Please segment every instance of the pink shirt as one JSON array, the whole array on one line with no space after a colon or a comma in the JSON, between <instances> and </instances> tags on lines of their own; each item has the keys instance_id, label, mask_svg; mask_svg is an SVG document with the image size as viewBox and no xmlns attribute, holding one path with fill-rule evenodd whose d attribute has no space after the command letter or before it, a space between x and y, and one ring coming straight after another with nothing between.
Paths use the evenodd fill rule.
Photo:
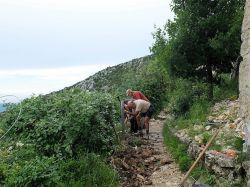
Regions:
<instances>
[{"instance_id":1,"label":"pink shirt","mask_svg":"<svg viewBox=\"0 0 250 187\"><path fill-rule=\"evenodd\" d=\"M137 100L140 99L147 101L149 101L146 96L139 91L133 91L133 96L132 94L133 99Z\"/></svg>"}]
</instances>

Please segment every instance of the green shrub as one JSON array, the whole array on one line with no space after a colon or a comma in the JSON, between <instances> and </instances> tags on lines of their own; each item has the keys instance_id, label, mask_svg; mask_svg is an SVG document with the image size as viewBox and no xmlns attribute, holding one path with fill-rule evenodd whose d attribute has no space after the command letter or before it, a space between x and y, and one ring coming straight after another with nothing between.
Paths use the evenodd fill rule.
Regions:
<instances>
[{"instance_id":1,"label":"green shrub","mask_svg":"<svg viewBox=\"0 0 250 187\"><path fill-rule=\"evenodd\" d=\"M168 125L164 125L163 135L164 137L164 142L166 145L168 149L174 157L177 162L179 165L181 171L187 171L191 163L191 159L187 156L187 146L181 143L179 139L174 136L173 135L170 131Z\"/></svg>"},{"instance_id":2,"label":"green shrub","mask_svg":"<svg viewBox=\"0 0 250 187\"><path fill-rule=\"evenodd\" d=\"M203 140L203 144L207 144L210 139L212 136L212 135L207 132L205 132L202 134Z\"/></svg>"},{"instance_id":3,"label":"green shrub","mask_svg":"<svg viewBox=\"0 0 250 187\"><path fill-rule=\"evenodd\" d=\"M232 98L238 98L239 93L238 89L239 91L238 85L238 81L232 80L230 79L230 75L228 74L223 74L222 76L222 80L223 80L221 84L214 87L214 99L215 101L219 101Z\"/></svg>"},{"instance_id":4,"label":"green shrub","mask_svg":"<svg viewBox=\"0 0 250 187\"><path fill-rule=\"evenodd\" d=\"M65 186L79 186L79 184L82 186L93 186L99 187L97 186L110 187L114 187L119 185L118 180L118 176L116 172L115 172L110 168L106 165L105 165L100 156L93 154L85 154L78 159L71 159L63 163L62 161L61 165L61 169L60 169L63 176L62 176L64 183Z\"/></svg>"},{"instance_id":5,"label":"green shrub","mask_svg":"<svg viewBox=\"0 0 250 187\"><path fill-rule=\"evenodd\" d=\"M243 146L244 140L241 139L243 138L236 137L235 142L234 140L233 146L236 150L241 151L243 150Z\"/></svg>"},{"instance_id":6,"label":"green shrub","mask_svg":"<svg viewBox=\"0 0 250 187\"><path fill-rule=\"evenodd\" d=\"M174 114L178 117L182 115L186 116L193 104L195 102L198 100L202 100L200 101L206 100L205 93L206 93L206 89L205 84L199 82L194 80L181 79L179 78L174 81L172 90L169 91L168 94L170 106L171 107Z\"/></svg>"},{"instance_id":7,"label":"green shrub","mask_svg":"<svg viewBox=\"0 0 250 187\"><path fill-rule=\"evenodd\" d=\"M183 155L187 150L187 146L186 146L183 144L179 144L178 143L177 148L174 154L174 155L177 160L180 160L181 157L183 157Z\"/></svg>"},{"instance_id":8,"label":"green shrub","mask_svg":"<svg viewBox=\"0 0 250 187\"><path fill-rule=\"evenodd\" d=\"M115 110L114 102L111 96L107 94L94 93L84 92L76 90L70 90L56 95L40 96L27 99L22 102L23 112L18 122L11 132L13 137L17 136L22 138L27 143L33 144L40 153L47 156L51 156L53 155L58 157L67 156L74 156L74 154L80 150L88 150L98 152L103 151L103 152L111 150L113 148L115 139L114 128L117 118ZM5 126L6 129L13 123L14 119L18 112L18 107L12 106L5 116L6 125Z\"/></svg>"},{"instance_id":9,"label":"green shrub","mask_svg":"<svg viewBox=\"0 0 250 187\"><path fill-rule=\"evenodd\" d=\"M195 122L199 122L200 123L206 120L207 116L209 111L210 105L208 101L203 99L197 99L192 105L190 108L189 115L189 119Z\"/></svg>"},{"instance_id":10,"label":"green shrub","mask_svg":"<svg viewBox=\"0 0 250 187\"><path fill-rule=\"evenodd\" d=\"M28 161L23 162L20 166L20 164L14 164L10 167L8 169L4 183L8 186L25 186L29 187L36 186L54 186L59 183L60 179L60 174L56 171L58 170L58 166L55 159L51 157L52 158L45 157L39 158L41 157L36 157Z\"/></svg>"},{"instance_id":11,"label":"green shrub","mask_svg":"<svg viewBox=\"0 0 250 187\"><path fill-rule=\"evenodd\" d=\"M191 159L187 156L183 156L179 158L179 166L180 170L184 172L184 171L188 171L188 170L191 165Z\"/></svg>"}]
</instances>

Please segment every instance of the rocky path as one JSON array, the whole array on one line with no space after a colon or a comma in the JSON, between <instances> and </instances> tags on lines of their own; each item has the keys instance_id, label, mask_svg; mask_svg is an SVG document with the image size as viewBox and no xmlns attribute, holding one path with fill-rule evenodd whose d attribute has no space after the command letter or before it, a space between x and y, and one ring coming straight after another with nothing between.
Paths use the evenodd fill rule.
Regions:
<instances>
[{"instance_id":1,"label":"rocky path","mask_svg":"<svg viewBox=\"0 0 250 187\"><path fill-rule=\"evenodd\" d=\"M164 122L164 120L153 120L153 118L150 122L150 131L149 138L143 137L143 138L132 135L128 135L125 139L124 145L124 149L120 151L115 153L111 158L111 162L120 175L121 183L122 187L164 187L178 187L181 180L184 176L179 170L177 165L171 157L163 143L163 138L162 133Z\"/></svg>"},{"instance_id":2,"label":"rocky path","mask_svg":"<svg viewBox=\"0 0 250 187\"><path fill-rule=\"evenodd\" d=\"M160 160L165 160L164 164L161 166L155 171L152 174L149 178L152 182L152 184L150 185L143 185L144 187L148 186L153 187L178 187L180 183L181 179L185 176L179 171L177 164L173 161L171 157L167 151L166 147L164 146L162 132L164 121L162 120L152 120L150 126L150 134L149 138L153 145L152 145L155 151L159 153L155 155L156 158ZM171 162L166 162L166 161L170 161Z\"/></svg>"}]
</instances>

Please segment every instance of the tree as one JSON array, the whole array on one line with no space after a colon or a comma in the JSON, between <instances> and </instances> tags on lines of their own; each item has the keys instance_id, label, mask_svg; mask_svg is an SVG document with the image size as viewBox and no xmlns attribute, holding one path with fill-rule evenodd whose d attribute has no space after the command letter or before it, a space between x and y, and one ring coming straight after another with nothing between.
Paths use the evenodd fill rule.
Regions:
<instances>
[{"instance_id":1,"label":"tree","mask_svg":"<svg viewBox=\"0 0 250 187\"><path fill-rule=\"evenodd\" d=\"M162 54L163 49L168 56L164 58L164 62L172 76L183 77L196 77L208 83L208 95L209 99L213 99L213 87L214 81L213 72L218 74L231 72L232 64L231 62L236 61L240 54L240 37L241 23L243 18L244 0L191 0L187 1L183 0L173 0L172 8L176 16L174 21L168 21L163 31L158 30L155 34L157 37L153 46L152 49L153 54L159 58ZM162 41L165 46L164 47L159 47L160 41ZM164 32L166 32L169 38L164 37Z\"/></svg>"}]
</instances>

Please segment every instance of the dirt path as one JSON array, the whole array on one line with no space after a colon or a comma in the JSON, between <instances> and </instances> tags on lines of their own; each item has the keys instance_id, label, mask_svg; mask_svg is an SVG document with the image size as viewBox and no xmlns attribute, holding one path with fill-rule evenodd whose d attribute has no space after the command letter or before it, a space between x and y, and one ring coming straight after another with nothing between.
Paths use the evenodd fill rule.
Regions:
<instances>
[{"instance_id":1,"label":"dirt path","mask_svg":"<svg viewBox=\"0 0 250 187\"><path fill-rule=\"evenodd\" d=\"M111 162L118 172L120 176L121 181L121 185L124 187L163 187L179 187L180 182L184 175L179 171L178 167L168 152L167 152L163 142L162 129L163 131L164 120L153 120L153 118L150 122L150 128L149 139L145 138L137 137L133 135L128 135L125 139L124 145L125 145L123 150L115 153L111 158Z\"/></svg>"},{"instance_id":2,"label":"dirt path","mask_svg":"<svg viewBox=\"0 0 250 187\"><path fill-rule=\"evenodd\" d=\"M177 164L174 162L171 157L167 151L165 145L164 147L162 132L164 121L162 120L152 120L150 126L150 134L149 138L153 145L154 150L156 150L159 154L155 155L156 158L160 160L166 160L173 161L165 164L161 166L160 167L159 169L152 173L152 175L148 178L152 181L152 185L142 185L145 187L150 187L148 186L155 187L178 187L180 183L181 179L185 176L179 171Z\"/></svg>"}]
</instances>

